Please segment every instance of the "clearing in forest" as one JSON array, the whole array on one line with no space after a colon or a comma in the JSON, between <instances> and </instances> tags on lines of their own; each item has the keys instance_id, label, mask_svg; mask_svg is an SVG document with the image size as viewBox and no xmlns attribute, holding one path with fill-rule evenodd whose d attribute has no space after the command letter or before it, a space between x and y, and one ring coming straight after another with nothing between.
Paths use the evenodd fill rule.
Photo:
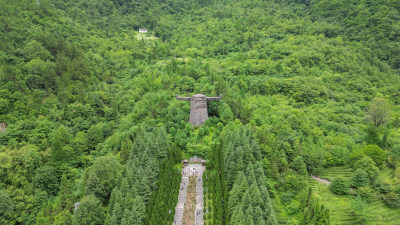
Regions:
<instances>
[{"instance_id":1,"label":"clearing in forest","mask_svg":"<svg viewBox=\"0 0 400 225\"><path fill-rule=\"evenodd\" d=\"M134 36L139 40L155 40L159 38L152 35L140 33L139 33L136 35Z\"/></svg>"}]
</instances>

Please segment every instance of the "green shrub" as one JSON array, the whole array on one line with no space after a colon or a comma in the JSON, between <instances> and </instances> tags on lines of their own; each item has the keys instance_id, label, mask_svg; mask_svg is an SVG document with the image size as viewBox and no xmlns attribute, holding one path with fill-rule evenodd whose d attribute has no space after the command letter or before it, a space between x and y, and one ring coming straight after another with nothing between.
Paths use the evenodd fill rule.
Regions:
<instances>
[{"instance_id":1,"label":"green shrub","mask_svg":"<svg viewBox=\"0 0 400 225\"><path fill-rule=\"evenodd\" d=\"M389 193L385 195L384 200L385 204L392 208L399 208L400 206L400 196L397 194L393 192L389 192Z\"/></svg>"},{"instance_id":2,"label":"green shrub","mask_svg":"<svg viewBox=\"0 0 400 225\"><path fill-rule=\"evenodd\" d=\"M377 181L375 185L375 189L381 193L384 194L388 194L386 193L392 192L393 187L392 186L391 184L385 181Z\"/></svg>"},{"instance_id":3,"label":"green shrub","mask_svg":"<svg viewBox=\"0 0 400 225\"><path fill-rule=\"evenodd\" d=\"M358 188L356 192L358 196L359 196L364 200L368 202L370 202L373 197L373 192L371 188L369 187L362 187Z\"/></svg>"},{"instance_id":4,"label":"green shrub","mask_svg":"<svg viewBox=\"0 0 400 225\"><path fill-rule=\"evenodd\" d=\"M357 188L368 186L369 182L368 174L363 170L361 169L357 169L353 175L353 176L351 180L351 186Z\"/></svg>"},{"instance_id":5,"label":"green shrub","mask_svg":"<svg viewBox=\"0 0 400 225\"><path fill-rule=\"evenodd\" d=\"M381 149L378 145L368 145L364 147L363 150L365 154L366 155L373 159L377 166L381 168L386 160L386 152Z\"/></svg>"},{"instance_id":6,"label":"green shrub","mask_svg":"<svg viewBox=\"0 0 400 225\"><path fill-rule=\"evenodd\" d=\"M377 167L375 162L368 156L364 156L363 158L359 160L354 164L354 168L358 169L362 169L367 173L370 180L373 180L378 176L379 172L379 168Z\"/></svg>"},{"instance_id":7,"label":"green shrub","mask_svg":"<svg viewBox=\"0 0 400 225\"><path fill-rule=\"evenodd\" d=\"M339 195L343 195L348 193L349 187L346 180L342 177L338 177L334 179L330 186L330 190L334 193Z\"/></svg>"}]
</instances>

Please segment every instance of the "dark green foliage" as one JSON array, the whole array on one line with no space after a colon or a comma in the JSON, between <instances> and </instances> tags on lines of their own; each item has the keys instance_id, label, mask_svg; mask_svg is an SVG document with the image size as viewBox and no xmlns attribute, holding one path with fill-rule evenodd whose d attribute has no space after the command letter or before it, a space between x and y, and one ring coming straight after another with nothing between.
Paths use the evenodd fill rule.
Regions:
<instances>
[{"instance_id":1,"label":"dark green foliage","mask_svg":"<svg viewBox=\"0 0 400 225\"><path fill-rule=\"evenodd\" d=\"M303 158L301 156L297 156L297 158L296 156L291 164L291 168L296 171L299 175L307 175L306 164L304 162Z\"/></svg>"},{"instance_id":2,"label":"dark green foliage","mask_svg":"<svg viewBox=\"0 0 400 225\"><path fill-rule=\"evenodd\" d=\"M374 195L372 189L369 187L362 187L358 188L356 192L361 198L367 202L369 202L373 199Z\"/></svg>"},{"instance_id":3,"label":"dark green foliage","mask_svg":"<svg viewBox=\"0 0 400 225\"><path fill-rule=\"evenodd\" d=\"M14 206L11 199L10 198L7 193L2 190L0 190L0 222L3 223L5 222L7 217L9 217L9 216L13 210Z\"/></svg>"},{"instance_id":4,"label":"dark green foliage","mask_svg":"<svg viewBox=\"0 0 400 225\"><path fill-rule=\"evenodd\" d=\"M398 139L400 91L400 68L398 24L399 18L398 0L385 0L374 2L349 0L231 1L195 1L41 0L39 6L33 1L19 1L3 0L0 14L0 184L15 206L4 224L71 224L73 204L89 194L95 195L107 209L105 223L131 224L138 223L172 223L172 216L166 214L174 205L178 177L173 175L182 153L200 155L208 160L204 182L210 213L206 217L214 224L229 224L235 210L240 217L232 223L253 224L300 223L309 224L328 224L328 210L310 197L307 205L303 191L309 184L307 175L321 175L327 167L348 166L364 170L375 189L371 192L392 193L391 180L377 181L380 168L398 178L399 144ZM200 128L188 125L190 105L173 99L175 93L191 95L201 93L211 96L224 93L223 101L209 103L209 120ZM149 28L147 35L136 35L139 27ZM100 157L113 158L102 167L98 162ZM364 176L358 176L354 185L364 185ZM361 196L365 190L365 186L355 190ZM259 203L258 190L262 200L269 203ZM376 147L363 149L367 143ZM7 126L3 134L3 123Z\"/></svg>"},{"instance_id":5,"label":"dark green foliage","mask_svg":"<svg viewBox=\"0 0 400 225\"><path fill-rule=\"evenodd\" d=\"M61 179L60 186L60 201L61 207L68 211L72 210L74 197L72 192L71 181L69 180L68 179L66 174L63 174Z\"/></svg>"},{"instance_id":6,"label":"dark green foliage","mask_svg":"<svg viewBox=\"0 0 400 225\"><path fill-rule=\"evenodd\" d=\"M261 221L267 221L266 224L277 224L274 211L268 190L265 186L265 179L264 170L258 162L261 156L259 147L250 129L242 126L231 123L225 127L222 133L222 146L215 146L217 150L212 157L212 166L211 171L205 174L206 178L205 180L206 188L213 193L213 216L212 221L217 224L222 224L226 223L233 224L255 224ZM210 176L211 179L206 179Z\"/></svg>"},{"instance_id":7,"label":"dark green foliage","mask_svg":"<svg viewBox=\"0 0 400 225\"><path fill-rule=\"evenodd\" d=\"M379 192L383 194L386 194L393 191L393 186L389 183L387 181L377 180L375 184L375 189Z\"/></svg>"},{"instance_id":8,"label":"dark green foliage","mask_svg":"<svg viewBox=\"0 0 400 225\"><path fill-rule=\"evenodd\" d=\"M394 156L396 160L400 161L400 144L395 144L397 145L394 145L392 149L391 154L392 155Z\"/></svg>"},{"instance_id":9,"label":"dark green foliage","mask_svg":"<svg viewBox=\"0 0 400 225\"><path fill-rule=\"evenodd\" d=\"M74 212L72 225L99 225L104 224L104 217L105 217L103 205L102 207L101 202L99 199L92 195L88 195L81 200L78 209Z\"/></svg>"},{"instance_id":10,"label":"dark green foliage","mask_svg":"<svg viewBox=\"0 0 400 225\"><path fill-rule=\"evenodd\" d=\"M304 216L302 221L301 224L316 224L314 225L321 224L329 224L330 214L330 210L328 209L322 204L320 199L312 193L312 190L313 189L309 188L308 193L308 195L305 201Z\"/></svg>"},{"instance_id":11,"label":"dark green foliage","mask_svg":"<svg viewBox=\"0 0 400 225\"><path fill-rule=\"evenodd\" d=\"M330 185L330 190L334 193L340 195L344 195L348 193L349 191L349 187L347 181L342 177L338 177L334 179Z\"/></svg>"},{"instance_id":12,"label":"dark green foliage","mask_svg":"<svg viewBox=\"0 0 400 225\"><path fill-rule=\"evenodd\" d=\"M393 193L394 192L389 192L389 193L385 195L384 200L385 203L390 207L395 208L399 208L400 206L400 198L399 194Z\"/></svg>"},{"instance_id":13,"label":"dark green foliage","mask_svg":"<svg viewBox=\"0 0 400 225\"><path fill-rule=\"evenodd\" d=\"M119 175L121 169L121 165L115 157L111 157L105 156L107 157L99 157L94 163L94 164L85 171L84 180L85 193L89 195L90 194L94 195L98 198L103 202L107 202L112 190L115 186L117 181L118 173Z\"/></svg>"},{"instance_id":14,"label":"dark green foliage","mask_svg":"<svg viewBox=\"0 0 400 225\"><path fill-rule=\"evenodd\" d=\"M57 193L59 188L59 180L57 177L56 170L51 166L45 166L38 168L38 169L34 178L34 187L37 189L43 190L47 192L48 194L53 195Z\"/></svg>"},{"instance_id":15,"label":"dark green foliage","mask_svg":"<svg viewBox=\"0 0 400 225\"><path fill-rule=\"evenodd\" d=\"M157 189L153 190L153 192L146 211L146 220L145 224L155 224L163 223L167 224L173 221L176 203L177 196L179 193L179 187L181 176L175 165L180 162L180 158L175 158L173 151L177 151L177 149L171 149L166 160L160 169L160 173L157 184ZM168 211L171 210L171 213Z\"/></svg>"}]
</instances>

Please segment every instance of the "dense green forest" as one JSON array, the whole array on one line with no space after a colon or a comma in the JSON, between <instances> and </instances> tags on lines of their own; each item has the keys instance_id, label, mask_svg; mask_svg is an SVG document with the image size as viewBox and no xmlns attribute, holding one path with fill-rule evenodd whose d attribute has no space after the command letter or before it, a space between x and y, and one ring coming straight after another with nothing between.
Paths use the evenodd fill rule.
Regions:
<instances>
[{"instance_id":1,"label":"dense green forest","mask_svg":"<svg viewBox=\"0 0 400 225\"><path fill-rule=\"evenodd\" d=\"M205 186L205 224L250 224L260 225L285 224L400 224L400 0L250 0L197 1L191 0L0 0L0 153L0 224L75 224L153 224L171 224L179 190L182 159L195 155L207 159L207 169L203 177ZM175 100L174 95L189 96L197 93L213 96L224 95L223 100L210 102L208 108L210 117L203 126L195 127L189 123L190 103ZM138 28L147 27L150 33L138 34Z\"/></svg>"}]
</instances>

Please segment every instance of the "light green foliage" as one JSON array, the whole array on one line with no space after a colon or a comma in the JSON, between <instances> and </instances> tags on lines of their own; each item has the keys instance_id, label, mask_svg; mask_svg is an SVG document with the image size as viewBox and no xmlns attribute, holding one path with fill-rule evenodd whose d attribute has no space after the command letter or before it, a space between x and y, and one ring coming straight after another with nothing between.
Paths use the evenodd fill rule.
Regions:
<instances>
[{"instance_id":1,"label":"light green foliage","mask_svg":"<svg viewBox=\"0 0 400 225\"><path fill-rule=\"evenodd\" d=\"M59 214L55 217L53 225L72 225L72 216L69 210L67 209L65 209Z\"/></svg>"},{"instance_id":2,"label":"light green foliage","mask_svg":"<svg viewBox=\"0 0 400 225\"><path fill-rule=\"evenodd\" d=\"M72 139L72 136L70 132L67 127L63 126L61 126L50 134L49 140L51 144L51 157L52 161L55 166L59 166L63 163L68 161L68 160L71 156L72 153L69 146L67 146Z\"/></svg>"},{"instance_id":3,"label":"light green foliage","mask_svg":"<svg viewBox=\"0 0 400 225\"><path fill-rule=\"evenodd\" d=\"M354 164L354 168L363 170L368 173L368 177L370 180L374 180L377 177L379 173L379 169L376 165L374 161L369 157L368 156L364 156L363 158L359 160Z\"/></svg>"},{"instance_id":4,"label":"light green foliage","mask_svg":"<svg viewBox=\"0 0 400 225\"><path fill-rule=\"evenodd\" d=\"M308 196L305 200L304 216L302 221L301 224L328 224L329 222L330 216L330 212L321 202L321 201L320 197L312 193L312 189L310 188L308 192Z\"/></svg>"},{"instance_id":5,"label":"light green foliage","mask_svg":"<svg viewBox=\"0 0 400 225\"><path fill-rule=\"evenodd\" d=\"M219 107L218 109L218 113L221 120L222 121L226 124L233 120L234 119L233 114L229 105L224 102L222 102Z\"/></svg>"},{"instance_id":6,"label":"light green foliage","mask_svg":"<svg viewBox=\"0 0 400 225\"><path fill-rule=\"evenodd\" d=\"M88 195L81 200L78 209L74 212L72 224L75 225L87 224L90 225L99 225L104 224L104 209L99 199L92 195Z\"/></svg>"},{"instance_id":7,"label":"light green foliage","mask_svg":"<svg viewBox=\"0 0 400 225\"><path fill-rule=\"evenodd\" d=\"M391 107L389 102L385 99L376 97L372 101L370 106L367 112L368 118L374 125L377 128L382 125L385 125L389 119L390 115L390 109Z\"/></svg>"},{"instance_id":8,"label":"light green foliage","mask_svg":"<svg viewBox=\"0 0 400 225\"><path fill-rule=\"evenodd\" d=\"M374 197L372 189L369 187L359 187L356 192L361 198L367 202L370 202L373 198Z\"/></svg>"},{"instance_id":9,"label":"light green foliage","mask_svg":"<svg viewBox=\"0 0 400 225\"><path fill-rule=\"evenodd\" d=\"M71 204L88 194L95 194L108 209L106 223L113 221L130 224L135 220L150 224L171 223L173 218L164 213L174 207L177 185L174 174L182 153L201 155L208 160L208 201L211 211L207 216L214 225L228 224L235 207L229 200L242 204L243 217L234 223L252 224L301 223L306 213L306 223L329 223L320 203L303 204L302 190L312 182L306 175L322 175L333 168L354 167L365 171L373 186L387 194L386 183L394 185L399 176L399 137L400 69L398 23L399 17L397 0L367 1L345 0L289 1L183 1L173 0L135 1L113 0L90 1L82 0L42 0L38 6L32 1L3 0L0 10L0 122L7 124L6 133L0 132L0 187L5 189L16 206L6 223L35 224L68 223L68 213L73 214ZM174 94L189 96L197 93L213 96L224 94L223 101L208 103L210 117L200 129L188 124L190 104L174 100ZM250 190L244 202L246 190L252 189L255 194L258 187L262 200L274 204L252 207ZM338 218L347 218L351 212L338 210L332 216L331 224L341 224ZM98 165L99 157L115 158L103 166ZM322 195L338 199L351 196L335 196L324 188ZM137 36L138 27L149 28L149 34ZM347 168L337 172L351 178L353 169ZM387 168L389 176L382 182L376 180ZM283 206L297 201L301 203L297 210ZM377 145L382 149L362 150L367 144ZM247 181L234 185L242 172ZM375 207L374 218L387 207ZM129 197L110 193L129 193L125 189L133 189ZM135 209L128 207L132 200L139 206ZM399 224L397 220L388 218L387 223ZM245 214L253 212L254 222ZM337 177L334 172L323 178Z\"/></svg>"},{"instance_id":10,"label":"light green foliage","mask_svg":"<svg viewBox=\"0 0 400 225\"><path fill-rule=\"evenodd\" d=\"M382 150L379 146L375 145L367 145L369 146L365 146L363 150L365 155L366 155L373 159L376 164L378 167L382 167L383 166L385 161L386 161L386 152Z\"/></svg>"},{"instance_id":11,"label":"light green foliage","mask_svg":"<svg viewBox=\"0 0 400 225\"><path fill-rule=\"evenodd\" d=\"M190 154L199 156L200 157L204 157L208 155L210 150L208 146L205 146L201 144L197 144L189 143L186 146L187 150Z\"/></svg>"},{"instance_id":12,"label":"light green foliage","mask_svg":"<svg viewBox=\"0 0 400 225\"><path fill-rule=\"evenodd\" d=\"M367 202L364 200L359 196L351 202L351 205L354 212L358 219L359 224L360 223L364 223L366 221L367 217L366 210L368 206Z\"/></svg>"}]
</instances>

